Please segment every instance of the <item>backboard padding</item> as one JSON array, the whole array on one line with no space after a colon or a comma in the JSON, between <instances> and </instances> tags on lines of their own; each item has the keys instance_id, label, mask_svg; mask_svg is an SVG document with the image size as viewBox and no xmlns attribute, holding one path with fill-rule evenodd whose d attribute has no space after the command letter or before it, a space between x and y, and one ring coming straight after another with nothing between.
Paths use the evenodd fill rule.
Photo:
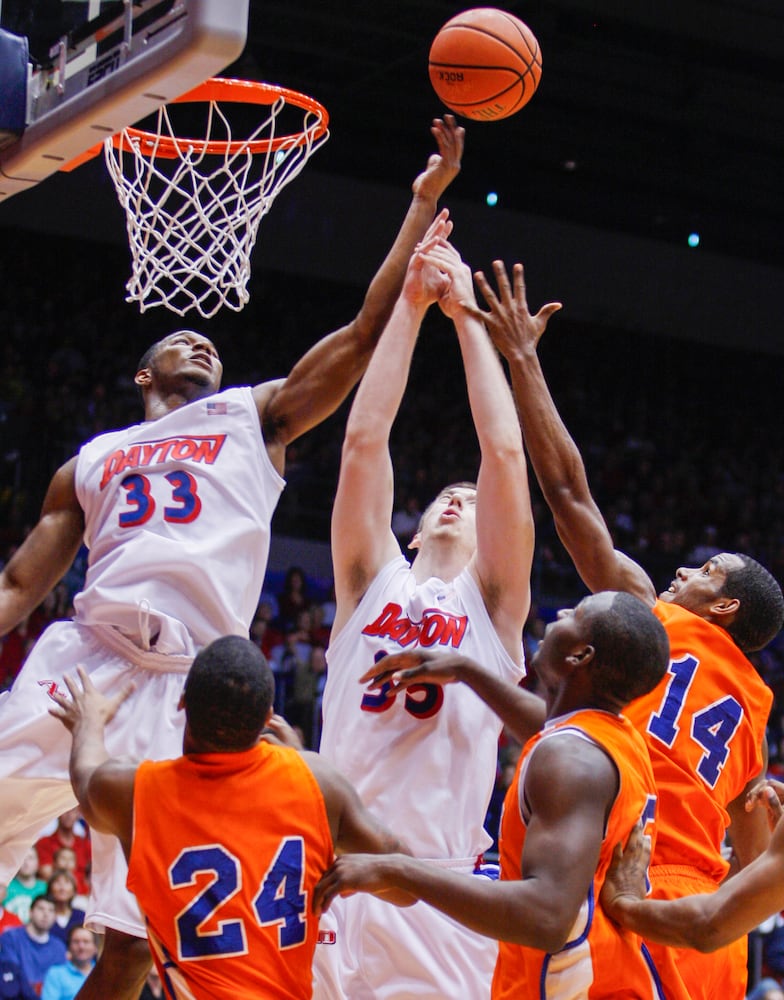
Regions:
<instances>
[{"instance_id":1,"label":"backboard padding","mask_svg":"<svg viewBox=\"0 0 784 1000\"><path fill-rule=\"evenodd\" d=\"M93 45L70 48L62 44L50 67L31 68L28 80L28 125L20 139L0 151L0 201L33 186L107 137L138 121L215 74L239 57L245 45L250 0L125 0L120 29L110 28Z\"/></svg>"}]
</instances>

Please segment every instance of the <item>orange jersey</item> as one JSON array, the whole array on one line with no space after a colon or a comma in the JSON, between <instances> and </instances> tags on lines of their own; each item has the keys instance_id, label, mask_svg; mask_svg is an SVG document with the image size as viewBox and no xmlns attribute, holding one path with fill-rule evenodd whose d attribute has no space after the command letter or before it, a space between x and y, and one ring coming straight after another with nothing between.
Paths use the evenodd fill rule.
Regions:
<instances>
[{"instance_id":1,"label":"orange jersey","mask_svg":"<svg viewBox=\"0 0 784 1000\"><path fill-rule=\"evenodd\" d=\"M312 773L298 752L263 742L241 753L190 755L167 761L142 763L137 772L134 793L134 832L127 885L137 898L146 919L150 944L169 998L176 1000L243 1000L309 998L312 994L311 966L318 933L318 921L311 911L312 889L333 858L333 845L323 797Z\"/></svg>"},{"instance_id":2,"label":"orange jersey","mask_svg":"<svg viewBox=\"0 0 784 1000\"><path fill-rule=\"evenodd\" d=\"M621 783L605 829L595 875L566 946L555 954L501 941L492 990L493 1000L515 1000L540 997L555 1000L574 997L649 1000L663 998L658 974L639 936L612 924L598 904L599 893L616 844L625 842L632 828L641 818L647 822L646 831L651 834L656 798L654 779L643 739L625 718L601 711L585 710L561 717L530 740L521 755L515 778L507 793L502 817L500 847L501 879L518 881L524 877L521 863L527 827L520 810L520 781L524 779L525 762L542 739L557 738L556 732L572 732L601 746L615 763ZM678 994L667 994L668 1000L673 1000Z\"/></svg>"},{"instance_id":3,"label":"orange jersey","mask_svg":"<svg viewBox=\"0 0 784 1000\"><path fill-rule=\"evenodd\" d=\"M669 671L653 691L627 706L624 712L647 741L658 792L657 839L651 865L691 866L718 884L729 868L719 852L729 820L726 808L763 769L762 747L773 694L725 630L676 605L657 600L653 611L665 627L671 646Z\"/></svg>"}]
</instances>

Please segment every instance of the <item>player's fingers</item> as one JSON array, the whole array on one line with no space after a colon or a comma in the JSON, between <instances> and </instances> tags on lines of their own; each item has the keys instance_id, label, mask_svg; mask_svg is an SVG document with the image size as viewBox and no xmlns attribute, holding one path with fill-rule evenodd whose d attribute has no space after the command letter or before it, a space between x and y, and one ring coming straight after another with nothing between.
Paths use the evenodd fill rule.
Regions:
<instances>
[{"instance_id":1,"label":"player's fingers","mask_svg":"<svg viewBox=\"0 0 784 1000\"><path fill-rule=\"evenodd\" d=\"M513 265L513 289L514 297L519 306L527 310L527 304L524 268L523 264L518 262Z\"/></svg>"},{"instance_id":2,"label":"player's fingers","mask_svg":"<svg viewBox=\"0 0 784 1000\"><path fill-rule=\"evenodd\" d=\"M136 689L134 682L129 682L124 685L122 689L115 697L116 707L118 707L122 704L133 694Z\"/></svg>"},{"instance_id":3,"label":"player's fingers","mask_svg":"<svg viewBox=\"0 0 784 1000\"><path fill-rule=\"evenodd\" d=\"M78 664L76 668L80 682L82 691L89 693L95 692L95 688L85 668L82 664Z\"/></svg>"},{"instance_id":4,"label":"player's fingers","mask_svg":"<svg viewBox=\"0 0 784 1000\"><path fill-rule=\"evenodd\" d=\"M492 318L492 314L484 311L476 305L472 303L464 303L464 310L468 315L482 323L485 323Z\"/></svg>"},{"instance_id":5,"label":"player's fingers","mask_svg":"<svg viewBox=\"0 0 784 1000\"><path fill-rule=\"evenodd\" d=\"M64 674L63 680L71 695L74 700L78 698L83 689L78 686L74 678L68 674Z\"/></svg>"},{"instance_id":6,"label":"player's fingers","mask_svg":"<svg viewBox=\"0 0 784 1000\"><path fill-rule=\"evenodd\" d=\"M371 689L380 687L387 682L394 671L390 670L376 671L367 672L360 677L358 683L366 685Z\"/></svg>"},{"instance_id":7,"label":"player's fingers","mask_svg":"<svg viewBox=\"0 0 784 1000\"><path fill-rule=\"evenodd\" d=\"M59 690L55 689L48 692L49 698L61 708L65 708L72 703L71 699L62 694Z\"/></svg>"},{"instance_id":8,"label":"player's fingers","mask_svg":"<svg viewBox=\"0 0 784 1000\"><path fill-rule=\"evenodd\" d=\"M784 802L784 784L776 779L770 777L767 781L767 785L778 797L781 802Z\"/></svg>"},{"instance_id":9,"label":"player's fingers","mask_svg":"<svg viewBox=\"0 0 784 1000\"><path fill-rule=\"evenodd\" d=\"M512 297L512 288L504 262L500 260L496 260L492 263L502 302L507 303L511 301ZM516 265L516 267L522 267L522 265ZM524 283L523 285L523 296L524 294Z\"/></svg>"},{"instance_id":10,"label":"player's fingers","mask_svg":"<svg viewBox=\"0 0 784 1000\"><path fill-rule=\"evenodd\" d=\"M479 270L474 273L474 279L479 290L486 302L488 306L491 310L498 308L498 300L494 290L487 279L483 271Z\"/></svg>"},{"instance_id":11,"label":"player's fingers","mask_svg":"<svg viewBox=\"0 0 784 1000\"><path fill-rule=\"evenodd\" d=\"M396 671L416 667L425 662L428 658L426 653L422 651L414 652L409 651L386 656L371 667L359 678L359 683L363 683L380 678L386 678Z\"/></svg>"},{"instance_id":12,"label":"player's fingers","mask_svg":"<svg viewBox=\"0 0 784 1000\"><path fill-rule=\"evenodd\" d=\"M390 675L389 680L392 686L396 688L405 688L429 672L423 664L422 666L396 671Z\"/></svg>"},{"instance_id":13,"label":"player's fingers","mask_svg":"<svg viewBox=\"0 0 784 1000\"><path fill-rule=\"evenodd\" d=\"M784 813L784 808L775 790L768 785L765 789L765 803L768 813L769 821L772 829L779 821Z\"/></svg>"},{"instance_id":14,"label":"player's fingers","mask_svg":"<svg viewBox=\"0 0 784 1000\"><path fill-rule=\"evenodd\" d=\"M546 325L553 314L562 309L562 304L559 302L553 302L545 305L540 309L535 318L542 321Z\"/></svg>"},{"instance_id":15,"label":"player's fingers","mask_svg":"<svg viewBox=\"0 0 784 1000\"><path fill-rule=\"evenodd\" d=\"M744 804L745 811L750 812L759 805L765 806L769 787L766 782L762 780L752 787L747 793L745 797Z\"/></svg>"}]
</instances>

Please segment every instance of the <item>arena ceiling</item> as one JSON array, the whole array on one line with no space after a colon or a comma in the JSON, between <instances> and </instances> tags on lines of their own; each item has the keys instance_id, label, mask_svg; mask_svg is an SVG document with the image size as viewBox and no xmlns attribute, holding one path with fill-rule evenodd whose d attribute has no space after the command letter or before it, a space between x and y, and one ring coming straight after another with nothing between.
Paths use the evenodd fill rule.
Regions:
<instances>
[{"instance_id":1,"label":"arena ceiling","mask_svg":"<svg viewBox=\"0 0 784 1000\"><path fill-rule=\"evenodd\" d=\"M505 5L533 29L543 49L543 80L531 104L508 120L491 124L467 122L467 151L457 193L463 198L483 199L493 189L503 207L682 244L695 231L705 249L778 265L784 264L784 10L777 0L526 0ZM444 110L430 87L426 68L430 41L443 22L471 4L429 0L252 0L246 53L230 72L303 90L323 102L330 110L332 138L319 154L312 169L397 184L411 177L430 149L427 124Z\"/></svg>"}]
</instances>

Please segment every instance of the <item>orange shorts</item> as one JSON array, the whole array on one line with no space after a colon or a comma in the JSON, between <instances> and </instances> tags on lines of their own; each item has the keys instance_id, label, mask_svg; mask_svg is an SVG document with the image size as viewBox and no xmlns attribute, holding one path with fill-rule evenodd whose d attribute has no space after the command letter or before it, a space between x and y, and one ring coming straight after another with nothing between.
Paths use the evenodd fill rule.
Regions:
<instances>
[{"instance_id":1,"label":"orange shorts","mask_svg":"<svg viewBox=\"0 0 784 1000\"><path fill-rule=\"evenodd\" d=\"M689 949L670 948L648 942L646 944L662 975L666 993L667 984L663 978L673 973L678 976L692 1000L744 1000L747 990L747 964L748 940L745 936L725 948L706 954ZM687 866L654 866L649 871L652 887L651 898L673 899L697 893L714 892L718 887L714 882Z\"/></svg>"}]
</instances>

